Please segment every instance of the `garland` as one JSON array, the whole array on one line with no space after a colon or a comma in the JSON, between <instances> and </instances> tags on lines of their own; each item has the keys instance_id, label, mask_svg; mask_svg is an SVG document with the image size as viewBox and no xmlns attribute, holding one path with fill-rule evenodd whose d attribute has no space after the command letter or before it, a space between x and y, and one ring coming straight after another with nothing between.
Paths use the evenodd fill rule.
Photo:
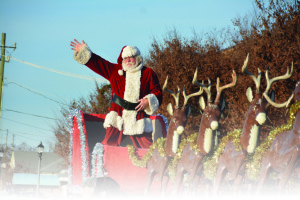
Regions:
<instances>
[{"instance_id":1,"label":"garland","mask_svg":"<svg viewBox=\"0 0 300 200\"><path fill-rule=\"evenodd\" d=\"M232 132L226 136L222 138L222 139L218 147L212 156L210 155L204 156L203 160L202 161L204 168L204 172L209 179L213 179L215 175L218 163L218 159L220 156L224 151L226 144L230 141L232 141L236 147L236 150L239 151L241 150L240 139L240 137L242 130L240 129ZM196 141L198 133L195 133L190 135L187 139L182 141L180 144L175 156L172 162L170 163L169 168L169 175L172 181L174 182L176 178L176 172L178 161L182 158L182 154L185 147L189 142L190 144L190 149L194 151L195 155L199 154L200 148L197 146Z\"/></svg>"},{"instance_id":2,"label":"garland","mask_svg":"<svg viewBox=\"0 0 300 200\"><path fill-rule=\"evenodd\" d=\"M290 114L290 119L287 124L279 127L270 132L268 137L256 148L254 155L248 155L247 160L249 160L246 165L247 171L247 175L249 179L256 180L259 176L261 165L261 161L265 154L271 145L276 136L284 131L291 130L295 121L296 115L300 108L300 101L296 101L296 104L291 105ZM231 141L235 146L237 151L241 150L240 140L240 136L242 132L242 129L237 129L223 137L218 147L214 152L212 156L206 156L203 160L204 173L208 179L213 180L214 176L215 177L218 164L218 159L223 153L228 142ZM185 147L190 142L190 148L196 154L200 151L196 143L197 133L195 133L190 135L180 143L176 153L174 159L172 159L168 167L169 171L169 176L174 183L176 176L176 172L178 161L182 158L182 154ZM154 150L157 148L162 158L166 155L163 146L166 138L158 139L158 140L150 146L149 150L140 161L135 154L134 148L132 145L128 145L128 151L129 157L134 165L140 167L146 167L147 162L152 158Z\"/></svg>"},{"instance_id":3,"label":"garland","mask_svg":"<svg viewBox=\"0 0 300 200\"><path fill-rule=\"evenodd\" d=\"M158 149L158 151L161 157L165 157L166 155L166 153L163 147L166 139L164 138L158 138L157 141L152 144L146 154L140 159L136 156L134 147L131 145L127 145L128 150L128 154L130 159L132 162L132 164L136 166L141 168L145 168L148 162L152 157L155 150L156 149Z\"/></svg>"},{"instance_id":4,"label":"garland","mask_svg":"<svg viewBox=\"0 0 300 200\"><path fill-rule=\"evenodd\" d=\"M194 152L196 156L199 151L200 151L198 147L197 146L196 141L198 134L199 133L194 133L192 134L191 134L186 138L181 141L179 145L175 155L174 157L169 164L168 169L169 177L171 178L172 182L175 182L176 177L176 173L178 161L182 158L183 152L185 147L189 142L190 144L190 149Z\"/></svg>"},{"instance_id":5,"label":"garland","mask_svg":"<svg viewBox=\"0 0 300 200\"><path fill-rule=\"evenodd\" d=\"M146 167L146 166L148 162L152 157L155 149L158 149L158 151L161 157L165 157L166 153L163 147L166 139L164 138L159 138L156 142L151 145L148 151L143 157L144 158L140 159L135 155L135 151L133 146L131 145L127 145L129 157L133 164L134 165L142 168ZM196 155L199 151L198 147L197 149L197 144L195 143L197 136L198 132L193 134L189 135L187 139L183 139L179 145L174 158L170 163L168 167L169 171L169 177L170 175L172 181L175 181L175 173L177 165L179 159L181 159L184 148L189 142L191 144L190 149L194 151Z\"/></svg>"},{"instance_id":6,"label":"garland","mask_svg":"<svg viewBox=\"0 0 300 200\"><path fill-rule=\"evenodd\" d=\"M133 164L134 165L142 168L146 167L146 166L148 162L152 157L155 149L158 149L158 151L161 157L162 157L166 156L166 152L165 152L163 147L166 139L164 138L158 138L149 148L148 152L144 155L142 159L140 159L135 155L135 151L133 146L131 145L127 145L129 157ZM159 115L163 119L166 130L167 133L168 131L168 122L166 117L160 114L157 114L158 117Z\"/></svg>"},{"instance_id":7,"label":"garland","mask_svg":"<svg viewBox=\"0 0 300 200\"><path fill-rule=\"evenodd\" d=\"M96 143L96 145L94 147L92 154L92 158L91 162L92 168L92 177L104 177L104 172L103 155L103 145L100 143Z\"/></svg>"},{"instance_id":8,"label":"garland","mask_svg":"<svg viewBox=\"0 0 300 200\"><path fill-rule=\"evenodd\" d=\"M80 143L81 147L80 147L82 163L82 172L81 176L83 181L87 179L88 175L88 159L86 147L86 136L84 132L83 122L83 118L81 114L81 111L77 110L75 110L75 116L73 117L76 117L79 131Z\"/></svg>"},{"instance_id":9,"label":"garland","mask_svg":"<svg viewBox=\"0 0 300 200\"><path fill-rule=\"evenodd\" d=\"M292 106L291 104L290 113L290 118L287 124L286 125L282 125L276 128L270 132L268 137L257 147L253 156L247 164L246 166L247 172L246 170L247 175L250 180L256 180L258 179L260 174L260 170L262 166L262 160L264 157L267 150L269 149L277 135L285 131L292 130L293 126L295 122L296 115L300 108L300 101L296 101Z\"/></svg>"},{"instance_id":10,"label":"garland","mask_svg":"<svg viewBox=\"0 0 300 200\"><path fill-rule=\"evenodd\" d=\"M240 151L241 149L240 140L240 136L242 132L242 129L237 129L223 137L217 148L214 152L212 156L208 156L204 162L203 161L204 173L208 179L213 180L214 176L215 178L217 168L218 166L218 160L219 158L223 153L228 142L232 141L232 142L235 146L237 151Z\"/></svg>"},{"instance_id":11,"label":"garland","mask_svg":"<svg viewBox=\"0 0 300 200\"><path fill-rule=\"evenodd\" d=\"M68 115L69 131L70 135L69 148L69 152L70 152L68 156L69 161L68 172L68 184L71 186L73 183L73 175L72 177L73 172L72 168L73 168L72 162L73 150L73 127L74 129L73 124L73 119L75 115L75 114L74 110L71 110L69 116Z\"/></svg>"}]
</instances>

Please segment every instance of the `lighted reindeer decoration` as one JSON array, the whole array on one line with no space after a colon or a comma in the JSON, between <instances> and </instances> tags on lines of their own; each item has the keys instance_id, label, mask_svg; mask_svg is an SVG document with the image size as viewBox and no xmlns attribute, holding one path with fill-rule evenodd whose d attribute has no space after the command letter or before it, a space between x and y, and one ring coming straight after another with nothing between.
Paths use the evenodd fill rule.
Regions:
<instances>
[{"instance_id":1,"label":"lighted reindeer decoration","mask_svg":"<svg viewBox=\"0 0 300 200\"><path fill-rule=\"evenodd\" d=\"M267 86L263 96L260 90L261 71L259 68L257 77L253 74L247 70L247 67L249 59L249 53L246 59L242 68L242 72L248 75L254 82L256 86L256 92L254 98L250 87L247 90L246 94L248 99L251 103L249 108L247 114L240 137L240 141L232 139L226 145L224 149L224 153L220 156L217 170L216 174L215 187L214 186L215 192L218 192L222 181L224 180L224 172L228 172L227 181L233 181L234 192L236 192L242 181L245 173L246 159L249 154L253 154L256 148L258 141L260 130L260 126L265 123L267 114L267 110L270 104L268 102L266 98L270 99L270 96L274 100L274 91L269 93L270 86ZM283 77L281 78L284 79L289 78L289 76ZM234 138L238 138L236 135ZM233 132L232 134L237 134Z\"/></svg>"},{"instance_id":2,"label":"lighted reindeer decoration","mask_svg":"<svg viewBox=\"0 0 300 200\"><path fill-rule=\"evenodd\" d=\"M209 78L208 81L209 83L207 87L202 83L197 82L197 68L193 80L193 84L197 85L203 88L207 95L207 107L205 103L203 96L201 96L199 101L200 107L203 111L201 122L199 129L197 138L195 144L188 143L184 148L182 153L179 154L183 156L174 160L173 162L177 162L176 182L173 189L173 193L175 194L180 191L180 187L183 181L184 174L188 173L188 178L187 182L192 182L197 174L201 172L202 166L202 161L205 155L207 155L212 152L214 145L214 131L218 130L219 124L219 119L222 111L225 105L224 98L222 103L220 103L221 92L225 89L235 86L237 82L237 77L235 72L233 69L232 77L233 81L230 83L221 87L219 78L217 78L217 82L216 86L217 94L214 103L211 98L211 82ZM176 163L173 164L176 165Z\"/></svg>"},{"instance_id":3,"label":"lighted reindeer decoration","mask_svg":"<svg viewBox=\"0 0 300 200\"><path fill-rule=\"evenodd\" d=\"M187 103L189 98L200 95L204 92L201 88L198 92L191 94L187 96L185 90L185 85L183 89L184 102L182 107L180 109L179 102L180 89L178 86L178 90L177 94L167 88L168 77L167 76L163 87L163 91L170 93L174 97L175 101L175 109L173 110L171 103L169 103L167 109L169 113L172 117L171 117L169 126L165 142L163 146L158 148L154 150L152 157L147 164L148 171L147 175L147 179L145 193L146 194L148 193L154 177L158 173L158 179L161 183L161 192L164 193L169 179L167 171L168 164L171 158L173 158L176 152L179 143L184 132L184 128L186 124L188 118L191 112L191 107ZM165 175L167 178L165 181L163 178Z\"/></svg>"},{"instance_id":4,"label":"lighted reindeer decoration","mask_svg":"<svg viewBox=\"0 0 300 200\"><path fill-rule=\"evenodd\" d=\"M299 110L300 106L299 102L300 100L300 83L299 80L294 91L289 100L284 103L280 104L276 103L272 100L268 98L267 93L273 83L276 81L288 78L292 76L293 70L293 64L292 62L291 71L289 74L289 68L285 75L271 79L269 79L268 70L266 72L267 85L267 89L263 94L269 103L278 108L288 106L292 101L296 103L292 105L291 113L290 118L291 122L290 126L293 125L292 130L286 131L278 134L274 139L270 147L267 151L265 155L262 160L262 164L259 181L258 182L257 192L261 191L261 190L266 179L269 171L272 170L278 173L278 180L279 178L278 186L279 192L283 189L290 177L292 173L295 169L299 170L300 166L300 161L299 163L300 155L300 114ZM294 122L294 124L291 123Z\"/></svg>"}]
</instances>

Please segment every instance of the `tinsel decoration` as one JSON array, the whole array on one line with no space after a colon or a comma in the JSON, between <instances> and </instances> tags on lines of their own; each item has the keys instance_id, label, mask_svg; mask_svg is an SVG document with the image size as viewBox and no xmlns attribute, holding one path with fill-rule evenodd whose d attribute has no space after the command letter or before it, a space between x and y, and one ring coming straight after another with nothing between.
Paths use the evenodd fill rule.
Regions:
<instances>
[{"instance_id":1,"label":"tinsel decoration","mask_svg":"<svg viewBox=\"0 0 300 200\"><path fill-rule=\"evenodd\" d=\"M75 113L78 115L76 115L78 126L79 131L80 135L81 149L82 167L82 179L83 181L87 179L88 175L88 160L86 148L86 137L84 131L83 122L83 118L80 110L80 112Z\"/></svg>"},{"instance_id":2,"label":"tinsel decoration","mask_svg":"<svg viewBox=\"0 0 300 200\"><path fill-rule=\"evenodd\" d=\"M158 138L149 148L148 152L144 155L142 159L139 159L135 154L135 150L133 146L131 145L127 145L129 157L134 165L142 168L146 167L146 166L148 162L152 157L155 149L157 149L161 157L167 156L166 155L166 153L163 147L166 139L164 138ZM166 117L160 114L157 114L157 116L161 116L164 122L165 128L166 128L166 132L168 132L168 121Z\"/></svg>"},{"instance_id":3,"label":"tinsel decoration","mask_svg":"<svg viewBox=\"0 0 300 200\"><path fill-rule=\"evenodd\" d=\"M182 158L183 152L186 146L187 145L189 144L190 145L190 149L196 154L200 151L198 147L197 148L196 140L198 135L197 131L196 133L191 134L186 138L181 141L179 145L175 155L174 157L169 164L168 169L169 176L172 182L175 182L176 178L176 173L178 161Z\"/></svg>"},{"instance_id":4,"label":"tinsel decoration","mask_svg":"<svg viewBox=\"0 0 300 200\"><path fill-rule=\"evenodd\" d=\"M94 147L92 154L92 158L91 162L92 168L92 177L103 177L104 175L103 155L103 145L100 143L96 143L96 145Z\"/></svg>"},{"instance_id":5,"label":"tinsel decoration","mask_svg":"<svg viewBox=\"0 0 300 200\"><path fill-rule=\"evenodd\" d=\"M158 138L157 141L152 144L146 154L140 159L136 156L134 147L131 145L127 145L129 158L132 162L132 164L136 166L141 168L145 168L148 162L152 157L155 150L156 149L157 149L161 157L165 157L166 155L166 153L163 147L166 139L164 138Z\"/></svg>"},{"instance_id":6,"label":"tinsel decoration","mask_svg":"<svg viewBox=\"0 0 300 200\"><path fill-rule=\"evenodd\" d=\"M260 176L260 172L262 165L262 160L264 157L267 150L269 149L277 135L278 135L283 132L294 129L293 128L293 126L295 122L295 119L296 115L300 108L300 101L296 101L293 105L290 106L290 118L286 125L282 125L280 126L271 131L266 139L257 147L253 156L249 161L246 166L246 171L247 175L250 180L258 180L259 176Z\"/></svg>"},{"instance_id":7,"label":"tinsel decoration","mask_svg":"<svg viewBox=\"0 0 300 200\"><path fill-rule=\"evenodd\" d=\"M242 129L237 129L223 137L217 148L214 152L212 156L205 158L207 159L203 162L204 172L204 173L208 179L213 180L216 174L216 169L217 171L219 157L223 154L226 146L229 141L233 141L232 142L235 146L237 151L241 151L240 138L242 131Z\"/></svg>"},{"instance_id":8,"label":"tinsel decoration","mask_svg":"<svg viewBox=\"0 0 300 200\"><path fill-rule=\"evenodd\" d=\"M72 159L73 139L73 131L74 127L73 122L75 117L77 120L80 137L80 141L81 147L80 147L82 163L82 172L81 177L82 175L82 180L86 180L88 176L88 163L86 147L86 137L84 131L82 115L81 111L80 111L76 109L75 110L71 110L69 117L70 138L70 143L69 147L70 151L69 159L70 163L69 170L69 176L70 184L72 184L73 177L72 176Z\"/></svg>"},{"instance_id":9,"label":"tinsel decoration","mask_svg":"<svg viewBox=\"0 0 300 200\"><path fill-rule=\"evenodd\" d=\"M72 152L73 144L73 119L75 115L75 111L73 110L71 110L68 117L69 129L70 136L69 149L69 159L68 176L68 184L71 186L73 183L73 175L72 177L73 172L72 167L73 169L72 162L72 156L73 150Z\"/></svg>"}]
</instances>

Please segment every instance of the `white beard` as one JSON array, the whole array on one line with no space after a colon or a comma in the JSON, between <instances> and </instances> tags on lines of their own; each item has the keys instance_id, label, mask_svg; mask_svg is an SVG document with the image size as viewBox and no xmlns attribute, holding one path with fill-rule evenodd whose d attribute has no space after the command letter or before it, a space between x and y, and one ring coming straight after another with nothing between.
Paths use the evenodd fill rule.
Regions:
<instances>
[{"instance_id":1,"label":"white beard","mask_svg":"<svg viewBox=\"0 0 300 200\"><path fill-rule=\"evenodd\" d=\"M136 71L136 69L140 64L141 63L137 63L134 65L128 66L129 64L133 64L129 62L127 63L122 62L122 66L124 71L128 72L132 72Z\"/></svg>"}]
</instances>

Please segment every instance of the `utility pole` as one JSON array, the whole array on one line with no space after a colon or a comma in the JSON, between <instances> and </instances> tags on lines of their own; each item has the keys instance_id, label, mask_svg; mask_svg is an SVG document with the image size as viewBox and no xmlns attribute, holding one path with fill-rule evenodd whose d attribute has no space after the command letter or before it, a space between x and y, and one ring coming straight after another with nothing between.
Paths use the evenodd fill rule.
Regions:
<instances>
[{"instance_id":1,"label":"utility pole","mask_svg":"<svg viewBox=\"0 0 300 200\"><path fill-rule=\"evenodd\" d=\"M6 34L4 33L2 33L1 48L1 55L0 72L0 117L1 117L2 101L2 97L3 83L4 71L5 55L5 46Z\"/></svg>"},{"instance_id":2,"label":"utility pole","mask_svg":"<svg viewBox=\"0 0 300 200\"><path fill-rule=\"evenodd\" d=\"M4 71L4 65L5 61L8 62L9 62L9 59L6 59L5 54L5 48L13 48L15 51L16 47L16 42L13 47L7 46L5 46L6 38L6 33L2 33L1 48L1 54L0 58L1 56L0 69L0 120L1 118L2 101L3 87Z\"/></svg>"}]
</instances>

